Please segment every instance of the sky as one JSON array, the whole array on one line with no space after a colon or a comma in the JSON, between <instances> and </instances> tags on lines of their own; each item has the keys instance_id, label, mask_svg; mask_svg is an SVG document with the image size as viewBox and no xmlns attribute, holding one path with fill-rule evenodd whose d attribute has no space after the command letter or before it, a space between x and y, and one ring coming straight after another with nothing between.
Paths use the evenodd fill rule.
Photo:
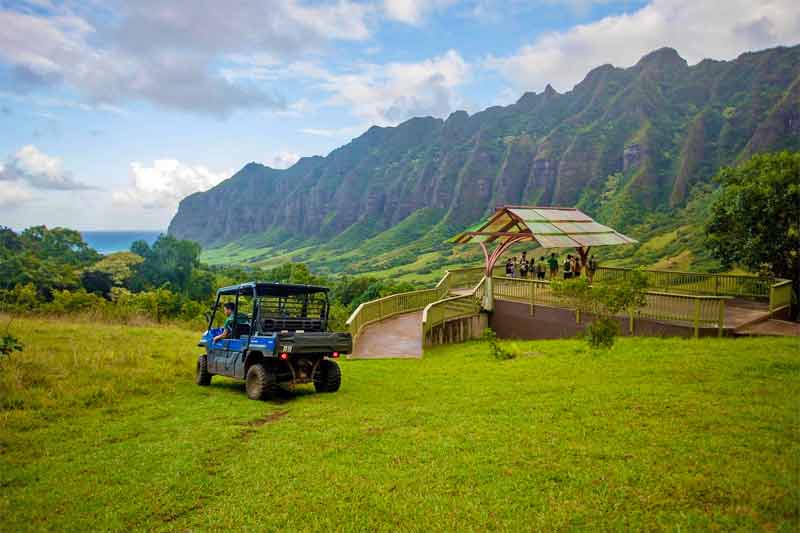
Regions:
<instances>
[{"instance_id":1,"label":"sky","mask_svg":"<svg viewBox=\"0 0 800 533\"><path fill-rule=\"evenodd\" d=\"M795 0L231 0L0 0L0 224L17 229L40 224L88 230L165 230L182 197L217 185L251 160L284 169L303 156L326 155L373 125L392 126L414 116L446 117L455 110L476 112L489 106L513 104L525 91L541 92L548 83L561 93L570 90L592 68L607 63L627 68L651 50L671 45L692 65L707 57L728 61L747 51L800 43L800 8Z\"/></svg>"}]
</instances>

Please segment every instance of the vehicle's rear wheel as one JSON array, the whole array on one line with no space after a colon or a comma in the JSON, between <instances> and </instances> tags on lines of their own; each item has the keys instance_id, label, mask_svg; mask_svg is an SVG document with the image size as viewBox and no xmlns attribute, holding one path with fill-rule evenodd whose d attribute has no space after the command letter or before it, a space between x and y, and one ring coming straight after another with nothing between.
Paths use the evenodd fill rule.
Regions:
<instances>
[{"instance_id":1,"label":"vehicle's rear wheel","mask_svg":"<svg viewBox=\"0 0 800 533\"><path fill-rule=\"evenodd\" d=\"M211 381L212 375L208 370L208 366L207 355L203 355L199 356L197 363L196 370L196 384L202 386L206 386L210 385Z\"/></svg>"},{"instance_id":2,"label":"vehicle's rear wheel","mask_svg":"<svg viewBox=\"0 0 800 533\"><path fill-rule=\"evenodd\" d=\"M274 394L276 386L276 376L261 364L254 364L248 370L246 376L246 390L249 398L255 400L264 400L268 399Z\"/></svg>"},{"instance_id":3,"label":"vehicle's rear wheel","mask_svg":"<svg viewBox=\"0 0 800 533\"><path fill-rule=\"evenodd\" d=\"M322 359L319 363L314 376L314 384L316 392L335 392L339 390L341 383L341 372L338 364L332 360L326 359Z\"/></svg>"}]
</instances>

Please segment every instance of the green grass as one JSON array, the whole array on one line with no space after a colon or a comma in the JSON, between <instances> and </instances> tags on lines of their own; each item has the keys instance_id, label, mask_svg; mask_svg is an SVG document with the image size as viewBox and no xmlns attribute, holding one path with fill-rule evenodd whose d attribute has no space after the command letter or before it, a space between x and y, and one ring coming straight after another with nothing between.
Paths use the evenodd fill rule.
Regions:
<instances>
[{"instance_id":1,"label":"green grass","mask_svg":"<svg viewBox=\"0 0 800 533\"><path fill-rule=\"evenodd\" d=\"M612 351L593 353L574 340L506 343L520 357L503 362L489 358L487 345L477 342L430 350L422 360L342 361L344 384L337 394L317 395L305 387L277 404L248 401L240 385L217 377L208 389L192 384L196 333L172 328L143 328L18 319L11 328L27 347L0 366L0 531L53 530L398 530L709 529L758 529L797 530L800 493L800 347L796 339L622 339Z\"/></svg>"}]
</instances>

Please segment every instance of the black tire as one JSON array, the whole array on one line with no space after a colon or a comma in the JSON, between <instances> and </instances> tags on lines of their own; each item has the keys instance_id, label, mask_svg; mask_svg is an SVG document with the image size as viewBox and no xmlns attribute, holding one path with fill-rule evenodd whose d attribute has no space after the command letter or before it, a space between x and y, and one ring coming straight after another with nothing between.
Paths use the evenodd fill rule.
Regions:
<instances>
[{"instance_id":1,"label":"black tire","mask_svg":"<svg viewBox=\"0 0 800 533\"><path fill-rule=\"evenodd\" d=\"M212 375L208 370L208 366L207 355L200 355L197 362L196 372L196 376L195 380L197 385L202 386L206 386L210 385L211 381Z\"/></svg>"},{"instance_id":2,"label":"black tire","mask_svg":"<svg viewBox=\"0 0 800 533\"><path fill-rule=\"evenodd\" d=\"M314 384L316 392L329 393L338 391L341 384L341 371L337 363L328 359L321 359L314 376Z\"/></svg>"},{"instance_id":3,"label":"black tire","mask_svg":"<svg viewBox=\"0 0 800 533\"><path fill-rule=\"evenodd\" d=\"M249 398L255 400L266 400L272 398L275 392L276 386L276 376L261 364L254 364L248 369L246 377L246 390Z\"/></svg>"}]
</instances>

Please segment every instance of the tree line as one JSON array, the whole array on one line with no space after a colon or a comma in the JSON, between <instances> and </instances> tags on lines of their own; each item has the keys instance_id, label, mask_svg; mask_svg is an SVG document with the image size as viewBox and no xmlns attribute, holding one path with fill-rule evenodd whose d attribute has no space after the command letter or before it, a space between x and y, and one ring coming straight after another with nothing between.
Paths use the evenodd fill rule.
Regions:
<instances>
[{"instance_id":1,"label":"tree line","mask_svg":"<svg viewBox=\"0 0 800 533\"><path fill-rule=\"evenodd\" d=\"M129 321L142 318L154 321L180 321L189 323L194 327L202 327L204 314L213 303L216 290L221 287L253 280L331 286L331 326L342 329L349 313L362 302L391 294L415 289L414 285L362 276L330 278L314 274L304 263L289 263L270 269L236 266L221 267L204 265L199 260L201 247L196 243L161 234L152 245L144 241L135 241L128 251L102 255L88 245L79 232L71 229L35 226L18 233L7 227L0 227L0 311L10 313L84 314L93 318L116 321Z\"/></svg>"}]
</instances>

